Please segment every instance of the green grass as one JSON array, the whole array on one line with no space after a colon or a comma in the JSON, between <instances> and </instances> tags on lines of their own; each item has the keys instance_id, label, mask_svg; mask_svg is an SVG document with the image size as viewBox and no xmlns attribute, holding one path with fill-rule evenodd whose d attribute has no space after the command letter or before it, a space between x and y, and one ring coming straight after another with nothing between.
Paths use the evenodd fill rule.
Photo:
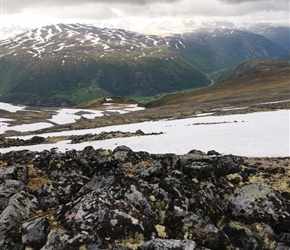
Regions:
<instances>
[{"instance_id":1,"label":"green grass","mask_svg":"<svg viewBox=\"0 0 290 250\"><path fill-rule=\"evenodd\" d=\"M84 88L80 88L82 89L78 89L75 93L71 94L63 93L65 94L57 94L54 96L66 99L74 102L77 104L104 97L104 95L102 95L98 89L88 90Z\"/></svg>"},{"instance_id":2,"label":"green grass","mask_svg":"<svg viewBox=\"0 0 290 250\"><path fill-rule=\"evenodd\" d=\"M154 96L130 96L129 98L137 102L138 103L142 104L146 104L151 101L155 100L158 97Z\"/></svg>"}]
</instances>

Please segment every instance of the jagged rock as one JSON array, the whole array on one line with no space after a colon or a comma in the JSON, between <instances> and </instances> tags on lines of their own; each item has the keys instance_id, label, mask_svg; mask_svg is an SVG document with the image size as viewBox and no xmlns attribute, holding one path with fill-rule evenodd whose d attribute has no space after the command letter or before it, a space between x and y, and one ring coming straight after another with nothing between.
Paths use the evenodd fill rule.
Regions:
<instances>
[{"instance_id":1,"label":"jagged rock","mask_svg":"<svg viewBox=\"0 0 290 250\"><path fill-rule=\"evenodd\" d=\"M215 170L216 177L217 176L225 176L229 174L233 174L239 172L244 162L244 160L240 157L231 155L227 155L227 156L213 158L213 163Z\"/></svg>"},{"instance_id":2,"label":"jagged rock","mask_svg":"<svg viewBox=\"0 0 290 250\"><path fill-rule=\"evenodd\" d=\"M13 167L22 165L26 165L27 163L32 161L35 160L35 152L34 152L27 150L24 150L20 151L12 151L6 154L2 155L0 154L2 159L1 160L7 164L4 165L9 166L13 166Z\"/></svg>"},{"instance_id":3,"label":"jagged rock","mask_svg":"<svg viewBox=\"0 0 290 250\"><path fill-rule=\"evenodd\" d=\"M206 182L199 191L191 195L193 196L189 199L189 210L190 210L206 219L210 222L214 224L215 224L220 220L223 215L225 210L225 206L220 195L219 196L219 192L216 187L216 186L209 182Z\"/></svg>"},{"instance_id":4,"label":"jagged rock","mask_svg":"<svg viewBox=\"0 0 290 250\"><path fill-rule=\"evenodd\" d=\"M5 209L0 216L0 221L1 229L4 225L6 230L10 230L13 226L22 221L26 219L28 219L32 212L38 208L38 203L36 198L32 195L24 191L20 191L22 192L16 194L11 197L8 205Z\"/></svg>"},{"instance_id":5,"label":"jagged rock","mask_svg":"<svg viewBox=\"0 0 290 250\"><path fill-rule=\"evenodd\" d=\"M254 183L244 186L238 190L229 198L230 206L232 213L235 218L240 218L250 222L258 221L259 222L265 222L271 225L275 226L280 225L282 221L289 220L290 216L288 208L287 201L275 190L270 186L264 183L258 183Z\"/></svg>"},{"instance_id":6,"label":"jagged rock","mask_svg":"<svg viewBox=\"0 0 290 250\"><path fill-rule=\"evenodd\" d=\"M22 181L7 179L1 184L0 185L0 198L8 198L15 194L21 192L19 191L23 190L27 191L27 187Z\"/></svg>"},{"instance_id":7,"label":"jagged rock","mask_svg":"<svg viewBox=\"0 0 290 250\"><path fill-rule=\"evenodd\" d=\"M157 221L158 219L158 217L152 206L145 196L139 191L137 189L135 185L131 185L129 190L124 194L125 198L134 206L134 208L147 217L153 219L153 221Z\"/></svg>"},{"instance_id":8,"label":"jagged rock","mask_svg":"<svg viewBox=\"0 0 290 250\"><path fill-rule=\"evenodd\" d=\"M17 193L11 197L9 202L7 206L1 214L0 217L0 247L4 249L11 244L11 238L7 240L9 234L11 230L15 229L14 227L31 216L32 212L38 208L37 199L32 195L23 191L19 192L21 193ZM12 242L15 241L12 237Z\"/></svg>"},{"instance_id":9,"label":"jagged rock","mask_svg":"<svg viewBox=\"0 0 290 250\"><path fill-rule=\"evenodd\" d=\"M213 225L208 223L204 219L199 216L195 214L190 213L183 219L182 224L182 230L183 238L186 239L195 241L198 245L209 248L210 249L226 249L226 247L230 245L230 241L226 234L225 233L217 228Z\"/></svg>"},{"instance_id":10,"label":"jagged rock","mask_svg":"<svg viewBox=\"0 0 290 250\"><path fill-rule=\"evenodd\" d=\"M45 244L41 249L42 250L48 250L63 249L67 249L69 244L68 244L70 237L67 231L63 229L57 229L55 230L51 230L47 237L47 240Z\"/></svg>"},{"instance_id":11,"label":"jagged rock","mask_svg":"<svg viewBox=\"0 0 290 250\"><path fill-rule=\"evenodd\" d=\"M151 240L143 244L138 247L138 250L152 250L154 249L159 250L163 249L172 250L195 250L196 248L196 244L194 241L188 240L182 240L162 239L153 239L155 240Z\"/></svg>"},{"instance_id":12,"label":"jagged rock","mask_svg":"<svg viewBox=\"0 0 290 250\"><path fill-rule=\"evenodd\" d=\"M143 162L143 164L138 164L133 173L136 178L141 178L139 179L147 180L151 179L151 180L155 177L159 179L162 176L164 168L161 164L160 162L151 162L147 161L149 162Z\"/></svg>"},{"instance_id":13,"label":"jagged rock","mask_svg":"<svg viewBox=\"0 0 290 250\"><path fill-rule=\"evenodd\" d=\"M35 217L28 220L23 224L21 225L20 230L21 235L22 239L22 244L26 246L30 246L34 248L39 249L46 243L47 237L50 231L50 228L48 220L46 217Z\"/></svg>"},{"instance_id":14,"label":"jagged rock","mask_svg":"<svg viewBox=\"0 0 290 250\"><path fill-rule=\"evenodd\" d=\"M223 229L224 231L228 236L231 240L232 245L233 245L239 249L251 249L255 250L262 249L262 245L261 242L253 233L249 228L242 226L238 223L232 222L224 227Z\"/></svg>"},{"instance_id":15,"label":"jagged rock","mask_svg":"<svg viewBox=\"0 0 290 250\"><path fill-rule=\"evenodd\" d=\"M1 167L0 170L0 183L1 183L8 179L21 181L26 184L28 183L28 171L26 166L12 166L10 167Z\"/></svg>"},{"instance_id":16,"label":"jagged rock","mask_svg":"<svg viewBox=\"0 0 290 250\"><path fill-rule=\"evenodd\" d=\"M44 184L33 190L32 189L32 193L39 199L39 205L40 209L44 210L44 211L51 207L57 206L61 204L64 204L72 200L80 189L88 182L91 180L87 177L76 174L65 174L61 176L58 176L52 181Z\"/></svg>"},{"instance_id":17,"label":"jagged rock","mask_svg":"<svg viewBox=\"0 0 290 250\"><path fill-rule=\"evenodd\" d=\"M54 149L39 152L23 151L0 154L0 248L4 250L32 248L45 250L66 249L86 249L90 250L109 249L121 250L152 249L269 249L282 250L290 248L290 216L289 181L290 175L289 158L278 158L272 161L264 159L251 159L234 156L220 155L214 152L205 153L201 151L193 150L184 155L166 154L150 154L146 152L136 152L125 146L118 146L115 150L95 149L90 146L80 151L72 150L62 153ZM48 233L47 221L38 230L37 219L46 217L52 230ZM43 233L41 237L34 237L39 233Z\"/></svg>"},{"instance_id":18,"label":"jagged rock","mask_svg":"<svg viewBox=\"0 0 290 250\"><path fill-rule=\"evenodd\" d=\"M109 187L105 186L95 189L84 196L63 206L59 213L59 218L65 227L73 230L77 232L84 231L88 232L91 236L105 238L110 242L113 242L117 239L124 239L127 237L133 237L137 234L145 238L151 237L154 231L154 225L156 224L154 212L148 208L148 204L144 198L139 201L138 200L140 192L130 187L126 180L120 178L118 181L115 181L114 185ZM114 192L120 192L122 199L117 199L112 196ZM140 208L136 208L137 204L142 206L145 204L144 209ZM132 192L127 195L126 191ZM118 185L119 189L115 190Z\"/></svg>"},{"instance_id":19,"label":"jagged rock","mask_svg":"<svg viewBox=\"0 0 290 250\"><path fill-rule=\"evenodd\" d=\"M251 225L251 229L252 231L255 235L262 243L265 248L270 249L274 249L274 248L277 244L278 238L275 233L273 229L268 225L264 223L253 223L255 224Z\"/></svg>"}]
</instances>

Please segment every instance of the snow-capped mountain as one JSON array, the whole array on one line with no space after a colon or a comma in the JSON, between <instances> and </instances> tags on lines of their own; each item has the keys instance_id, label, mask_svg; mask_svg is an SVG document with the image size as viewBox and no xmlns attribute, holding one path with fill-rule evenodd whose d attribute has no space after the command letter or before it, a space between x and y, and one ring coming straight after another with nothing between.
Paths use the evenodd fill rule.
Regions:
<instances>
[{"instance_id":1,"label":"snow-capped mountain","mask_svg":"<svg viewBox=\"0 0 290 250\"><path fill-rule=\"evenodd\" d=\"M262 36L254 34L250 32L222 27L218 29L204 28L193 33L180 34L164 37L140 34L120 29L100 28L84 24L58 24L35 29L5 40L1 40L1 55L2 65L1 74L3 81L3 97L6 101L13 102L17 99L19 102L37 100L43 97L53 96L68 99L77 103L83 100L93 99L104 94L119 95L152 95L208 85L212 82L205 74L235 65L247 59L256 58L272 58L281 56L287 53L286 49L268 40Z\"/></svg>"},{"instance_id":2,"label":"snow-capped mountain","mask_svg":"<svg viewBox=\"0 0 290 250\"><path fill-rule=\"evenodd\" d=\"M0 56L3 57L10 54L19 55L17 52L21 52L25 56L25 52L31 55L31 57L36 57L41 58L46 55L54 56L58 51L64 51L73 52L69 55L77 57L75 49L81 46L83 49L83 56L88 53L96 59L97 58L107 57L111 54L119 56L119 54L132 57L140 57L146 55L160 52L160 47L164 48L169 46L169 42L164 39L153 36L147 36L119 29L113 29L101 28L80 24L58 24L35 29L12 38L2 41L2 47L5 48L4 53Z\"/></svg>"}]
</instances>

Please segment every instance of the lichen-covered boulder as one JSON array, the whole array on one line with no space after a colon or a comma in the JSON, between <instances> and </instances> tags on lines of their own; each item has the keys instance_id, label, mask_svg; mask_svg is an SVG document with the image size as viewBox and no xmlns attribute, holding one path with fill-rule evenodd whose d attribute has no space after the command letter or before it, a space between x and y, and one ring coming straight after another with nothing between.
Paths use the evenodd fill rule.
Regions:
<instances>
[{"instance_id":1,"label":"lichen-covered boulder","mask_svg":"<svg viewBox=\"0 0 290 250\"><path fill-rule=\"evenodd\" d=\"M244 162L244 161L241 157L230 155L224 155L226 156L217 157L213 158L213 163L215 171L215 175L218 177L223 176L227 176L225 175L236 173L240 171Z\"/></svg>"},{"instance_id":2,"label":"lichen-covered boulder","mask_svg":"<svg viewBox=\"0 0 290 250\"><path fill-rule=\"evenodd\" d=\"M85 232L91 236L98 237L105 239L109 242L114 242L115 240L126 239L131 240L135 238L151 238L152 233L157 233L154 226L157 222L157 216L150 203L142 193L138 190L136 186L128 185L128 180L122 178L118 178L110 182L112 186L102 185L97 188L91 185L92 191L88 192L89 189L84 189L79 192L83 192L86 190L87 193L77 199L62 206L58 216L65 228L69 229L76 233Z\"/></svg>"},{"instance_id":3,"label":"lichen-covered boulder","mask_svg":"<svg viewBox=\"0 0 290 250\"><path fill-rule=\"evenodd\" d=\"M244 226L239 223L235 222L231 222L224 227L223 230L228 236L231 240L231 244L239 249L252 249L254 250L263 249L263 246L260 241L249 228Z\"/></svg>"},{"instance_id":4,"label":"lichen-covered boulder","mask_svg":"<svg viewBox=\"0 0 290 250\"><path fill-rule=\"evenodd\" d=\"M225 212L225 206L217 188L213 183L209 182L208 182L203 185L201 189L195 193L193 193L191 198L189 200L189 210L195 213L195 214L199 214L209 222L216 224L221 218Z\"/></svg>"},{"instance_id":5,"label":"lichen-covered boulder","mask_svg":"<svg viewBox=\"0 0 290 250\"><path fill-rule=\"evenodd\" d=\"M91 180L84 176L76 174L65 174L60 176L56 176L53 181L45 183L31 191L38 198L39 202L39 207L45 211L46 210L51 207L66 203L72 200L80 189L88 182Z\"/></svg>"},{"instance_id":6,"label":"lichen-covered boulder","mask_svg":"<svg viewBox=\"0 0 290 250\"><path fill-rule=\"evenodd\" d=\"M287 201L282 197L280 193L273 189L270 185L263 183L258 182L246 185L239 189L228 199L229 203L229 207L232 211L232 216L236 218L243 219L247 221L247 223L254 222L265 222L275 226L281 224L285 220L289 220L290 216L288 208Z\"/></svg>"},{"instance_id":7,"label":"lichen-covered boulder","mask_svg":"<svg viewBox=\"0 0 290 250\"><path fill-rule=\"evenodd\" d=\"M183 238L186 239L195 241L198 245L209 248L210 249L224 249L229 245L230 241L226 234L213 225L207 222L201 217L195 214L190 213L184 218L182 222L182 226L181 230L183 235Z\"/></svg>"}]
</instances>

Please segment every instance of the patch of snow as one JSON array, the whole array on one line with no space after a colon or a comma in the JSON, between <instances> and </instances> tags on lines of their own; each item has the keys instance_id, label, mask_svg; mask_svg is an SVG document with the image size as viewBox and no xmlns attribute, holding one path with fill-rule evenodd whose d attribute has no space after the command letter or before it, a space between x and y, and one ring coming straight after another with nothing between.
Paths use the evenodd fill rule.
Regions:
<instances>
[{"instance_id":1,"label":"patch of snow","mask_svg":"<svg viewBox=\"0 0 290 250\"><path fill-rule=\"evenodd\" d=\"M58 25L54 25L55 27L59 32L60 34L62 31L62 30Z\"/></svg>"},{"instance_id":2,"label":"patch of snow","mask_svg":"<svg viewBox=\"0 0 290 250\"><path fill-rule=\"evenodd\" d=\"M104 115L103 112L104 111L94 111L94 112L90 114L85 114L81 116L84 117L88 119L93 119L97 117L102 117Z\"/></svg>"},{"instance_id":3,"label":"patch of snow","mask_svg":"<svg viewBox=\"0 0 290 250\"><path fill-rule=\"evenodd\" d=\"M18 111L20 111L26 108L24 107L26 106L18 106L7 103L0 102L0 109L8 111L14 113Z\"/></svg>"},{"instance_id":4,"label":"patch of snow","mask_svg":"<svg viewBox=\"0 0 290 250\"><path fill-rule=\"evenodd\" d=\"M57 124L67 124L76 122L76 120L80 119L80 116L74 114L78 111L77 110L69 109L63 109L58 111L58 114L52 116L52 117L53 118L48 120L50 121Z\"/></svg>"},{"instance_id":5,"label":"patch of snow","mask_svg":"<svg viewBox=\"0 0 290 250\"><path fill-rule=\"evenodd\" d=\"M81 116L81 115L75 115L77 114L75 113L81 112L92 113L90 114L86 114L82 115L83 116L89 119L92 119L96 117L100 117L104 115L103 114L102 111L94 110L73 109L62 109L57 111L58 112L55 116L54 114L51 120L50 118L49 121L50 121L57 124L67 124L77 122L75 121L81 118Z\"/></svg>"},{"instance_id":6,"label":"patch of snow","mask_svg":"<svg viewBox=\"0 0 290 250\"><path fill-rule=\"evenodd\" d=\"M52 30L53 29L48 29L48 35L45 37L43 38L47 41L50 40L53 35Z\"/></svg>"},{"instance_id":7,"label":"patch of snow","mask_svg":"<svg viewBox=\"0 0 290 250\"><path fill-rule=\"evenodd\" d=\"M278 103L289 102L290 100L280 100L282 101L269 102L259 103L262 104L277 104ZM273 94L274 94L274 93L273 92Z\"/></svg>"},{"instance_id":8,"label":"patch of snow","mask_svg":"<svg viewBox=\"0 0 290 250\"><path fill-rule=\"evenodd\" d=\"M11 121L13 121L13 119L1 118L0 117L0 122Z\"/></svg>"},{"instance_id":9,"label":"patch of snow","mask_svg":"<svg viewBox=\"0 0 290 250\"><path fill-rule=\"evenodd\" d=\"M222 108L219 110L224 111L239 110L246 109L249 107L225 107L227 108Z\"/></svg>"},{"instance_id":10,"label":"patch of snow","mask_svg":"<svg viewBox=\"0 0 290 250\"><path fill-rule=\"evenodd\" d=\"M195 117L199 117L206 116L213 115L215 114L211 112L209 113L204 113L195 115Z\"/></svg>"},{"instance_id":11,"label":"patch of snow","mask_svg":"<svg viewBox=\"0 0 290 250\"><path fill-rule=\"evenodd\" d=\"M68 38L72 37L76 35L79 35L80 33L75 31L69 30L67 30L67 36Z\"/></svg>"},{"instance_id":12,"label":"patch of snow","mask_svg":"<svg viewBox=\"0 0 290 250\"><path fill-rule=\"evenodd\" d=\"M184 154L193 149L201 150L206 152L210 150L215 150L223 154L231 154L252 157L283 157L290 156L289 143L289 119L290 115L289 110L281 110L277 111L244 114L221 116L212 116L196 117L178 120L166 120L151 122L147 122L105 127L92 129L67 131L38 135L46 137L50 136L73 135L78 135L90 133L97 133L114 131L133 132L139 129L146 133L159 132L165 133L157 136L144 136L112 139L101 141L94 141L77 144L69 144L69 141L61 141L52 145L43 145L24 147L18 147L2 149L4 153L13 150L22 150L25 148L31 150L41 150L56 147L61 151L73 149L80 150L89 145L98 148L114 149L116 146L125 145L136 151L146 151L150 153L169 153ZM31 136L22 138L24 139L32 138ZM198 126L193 124L202 123Z\"/></svg>"},{"instance_id":13,"label":"patch of snow","mask_svg":"<svg viewBox=\"0 0 290 250\"><path fill-rule=\"evenodd\" d=\"M45 122L38 122L40 123L25 124L13 126L4 126L4 128L1 127L1 128L3 134L4 132L10 130L22 132L35 131L37 130L46 128L54 126L53 125L53 124Z\"/></svg>"},{"instance_id":14,"label":"patch of snow","mask_svg":"<svg viewBox=\"0 0 290 250\"><path fill-rule=\"evenodd\" d=\"M179 42L183 47L184 49L185 47L185 46L180 40Z\"/></svg>"}]
</instances>

